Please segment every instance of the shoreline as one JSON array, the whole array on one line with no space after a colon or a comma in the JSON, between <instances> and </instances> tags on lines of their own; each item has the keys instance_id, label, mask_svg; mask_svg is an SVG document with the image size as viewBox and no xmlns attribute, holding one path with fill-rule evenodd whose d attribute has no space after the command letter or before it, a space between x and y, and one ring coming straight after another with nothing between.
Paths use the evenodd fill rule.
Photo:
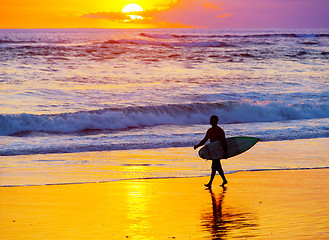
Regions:
<instances>
[{"instance_id":1,"label":"shoreline","mask_svg":"<svg viewBox=\"0 0 329 240\"><path fill-rule=\"evenodd\" d=\"M209 176L211 161L206 161L200 158L195 150L189 147L179 147L175 148L149 149L115 151L88 152L65 154L52 154L21 156L0 157L0 166L1 170L0 179L0 185L4 187L20 186L57 185L111 182L135 179L159 179ZM236 172L293 169L304 169L329 168L329 151L328 146L329 142L329 138L320 138L318 139L294 140L267 142L259 142L252 148L244 153L227 160L222 161L223 170L227 174Z\"/></svg>"},{"instance_id":2,"label":"shoreline","mask_svg":"<svg viewBox=\"0 0 329 240\"><path fill-rule=\"evenodd\" d=\"M115 182L130 181L136 181L153 180L157 180L176 179L180 179L201 178L206 178L209 176L186 176L184 177L166 177L142 178L120 179L111 180L107 181L91 182L85 182L63 183L53 183L48 184L22 185L6 185L0 186L0 188L10 188L23 187L54 186L78 185L89 184L103 184ZM229 175L228 176L241 173L256 172L267 172L288 171L296 171L317 170L322 170L329 169L329 167L315 167L313 168L301 168L279 169L269 169L247 170L240 170L233 172L225 172L225 176ZM220 178L220 177L217 172L216 174L216 178Z\"/></svg>"},{"instance_id":3,"label":"shoreline","mask_svg":"<svg viewBox=\"0 0 329 240\"><path fill-rule=\"evenodd\" d=\"M329 169L314 169L310 170L296 170L241 172L229 175L228 182L225 188L220 187L221 180L219 176L215 178L212 190L207 189L202 185L208 181L208 177L157 179L129 180L104 183L72 184L66 185L7 187L0 188L0 237L7 240L16 239L131 239L229 239L233 238L264 239L327 239L329 235L328 211L329 179Z\"/></svg>"}]
</instances>

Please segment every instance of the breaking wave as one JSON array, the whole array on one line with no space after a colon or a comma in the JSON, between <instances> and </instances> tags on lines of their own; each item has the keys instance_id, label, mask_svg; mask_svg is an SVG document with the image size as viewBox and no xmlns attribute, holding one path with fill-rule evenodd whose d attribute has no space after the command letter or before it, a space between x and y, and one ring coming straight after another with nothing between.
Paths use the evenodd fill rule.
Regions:
<instances>
[{"instance_id":1,"label":"breaking wave","mask_svg":"<svg viewBox=\"0 0 329 240\"><path fill-rule=\"evenodd\" d=\"M221 103L199 103L175 105L146 106L119 108L111 108L92 111L87 111L71 113L65 113L49 115L21 114L0 114L0 136L8 136L26 132L70 133L79 132L89 130L120 130L132 128L148 127L160 125L180 125L207 124L210 115L217 114L220 118L220 123L235 123L268 122L291 120L325 118L329 117L329 106L317 104L296 104L292 105L275 102L263 104L254 104L246 102L241 103L233 102L225 102Z\"/></svg>"}]
</instances>

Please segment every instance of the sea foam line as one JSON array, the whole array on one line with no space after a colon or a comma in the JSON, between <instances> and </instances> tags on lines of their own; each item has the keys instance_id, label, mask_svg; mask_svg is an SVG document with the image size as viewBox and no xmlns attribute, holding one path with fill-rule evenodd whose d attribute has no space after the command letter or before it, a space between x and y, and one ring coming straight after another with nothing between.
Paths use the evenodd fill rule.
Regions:
<instances>
[{"instance_id":1,"label":"sea foam line","mask_svg":"<svg viewBox=\"0 0 329 240\"><path fill-rule=\"evenodd\" d=\"M23 187L44 186L58 186L73 185L92 184L109 183L113 182L126 181L150 180L161 179L179 179L196 178L205 177L209 175L208 173L204 173L204 174L189 176L165 176L147 177L125 178L117 179L113 179L97 181L92 181L70 182L56 183L24 184L12 184L0 185L0 187ZM295 168L291 167L293 168L283 168L263 169L259 169L241 170L229 171L225 171L225 174L233 174L241 172L257 172L262 171L266 172L271 171L291 171L310 170L314 170L329 169L329 167L307 167Z\"/></svg>"},{"instance_id":2,"label":"sea foam line","mask_svg":"<svg viewBox=\"0 0 329 240\"><path fill-rule=\"evenodd\" d=\"M239 103L235 102L226 102L222 103L205 103L179 104L152 106L147 106L119 108L111 108L92 111L47 115L25 114L0 114L0 136L7 136L25 132L71 133L89 130L120 130L132 128L148 127L160 125L181 125L204 124L208 123L210 115L216 114L220 117L220 123L237 123L268 122L303 119L310 119L325 118L329 117L329 106L324 104L295 104L291 105L278 102L274 102L263 104L254 104L246 102Z\"/></svg>"}]
</instances>

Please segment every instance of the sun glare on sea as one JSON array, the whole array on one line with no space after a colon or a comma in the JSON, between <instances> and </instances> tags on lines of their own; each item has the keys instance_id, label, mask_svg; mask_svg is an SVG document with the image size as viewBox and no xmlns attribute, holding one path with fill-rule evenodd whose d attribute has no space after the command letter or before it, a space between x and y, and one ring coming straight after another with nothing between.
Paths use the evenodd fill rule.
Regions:
<instances>
[{"instance_id":1,"label":"sun glare on sea","mask_svg":"<svg viewBox=\"0 0 329 240\"><path fill-rule=\"evenodd\" d=\"M143 10L143 9L140 5L136 4L128 4L122 9L122 13L135 13L142 12ZM130 15L128 15L131 19L132 20L142 20L143 18L144 17L134 14ZM128 21L130 20L125 20Z\"/></svg>"}]
</instances>

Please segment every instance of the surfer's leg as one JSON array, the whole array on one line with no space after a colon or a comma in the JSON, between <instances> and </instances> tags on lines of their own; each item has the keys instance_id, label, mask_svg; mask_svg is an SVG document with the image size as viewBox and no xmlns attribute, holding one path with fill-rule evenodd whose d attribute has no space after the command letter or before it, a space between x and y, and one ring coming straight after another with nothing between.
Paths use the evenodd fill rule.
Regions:
<instances>
[{"instance_id":1,"label":"surfer's leg","mask_svg":"<svg viewBox=\"0 0 329 240\"><path fill-rule=\"evenodd\" d=\"M212 183L216 174L216 170L217 169L213 168L212 169L210 180L208 184L205 184L206 187L211 188Z\"/></svg>"},{"instance_id":2,"label":"surfer's leg","mask_svg":"<svg viewBox=\"0 0 329 240\"><path fill-rule=\"evenodd\" d=\"M214 178L216 174L217 169L216 167L216 163L217 162L213 161L212 162L211 170L212 169L210 180L208 184L205 184L206 187L210 188L214 179Z\"/></svg>"},{"instance_id":3,"label":"surfer's leg","mask_svg":"<svg viewBox=\"0 0 329 240\"><path fill-rule=\"evenodd\" d=\"M228 183L227 179L226 178L220 162L220 160L219 162L218 160L219 164L217 164L217 170L220 176L222 177L223 181L222 185L220 186L223 186Z\"/></svg>"}]
</instances>

